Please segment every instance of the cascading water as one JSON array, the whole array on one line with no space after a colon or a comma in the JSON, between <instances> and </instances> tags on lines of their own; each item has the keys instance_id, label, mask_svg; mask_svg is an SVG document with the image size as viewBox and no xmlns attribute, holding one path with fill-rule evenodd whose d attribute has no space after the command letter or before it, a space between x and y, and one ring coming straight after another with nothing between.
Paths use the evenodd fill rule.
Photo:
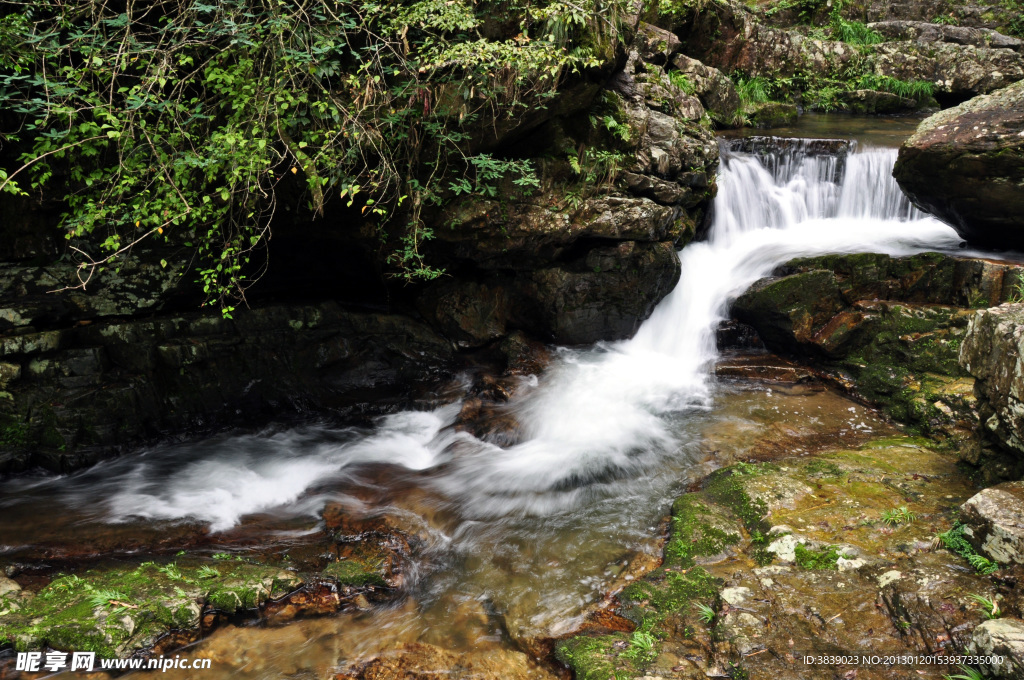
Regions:
<instances>
[{"instance_id":1,"label":"cascading water","mask_svg":"<svg viewBox=\"0 0 1024 680\"><path fill-rule=\"evenodd\" d=\"M458 406L446 406L432 413L410 412L384 417L375 433L345 432L326 438L299 432L235 439L205 447L194 462L174 455L174 465L161 464L154 452L139 461L119 460L103 467L111 519L137 516L169 520L189 516L209 522L215 531L232 526L245 514L287 505L308 512L317 502L301 498L306 490L363 463L384 462L414 471L449 463L433 483L475 516L500 516L513 512L546 513L572 505L601 485L586 482L635 472L676 448L669 416L689 407L708 405L711 366L716 356L714 333L731 300L778 265L794 257L828 253L870 251L897 255L956 246L958 240L952 229L914 209L891 177L895 149L857 149L852 141L752 138L723 142L721 170L712 226L705 241L691 244L681 252L682 275L677 286L631 340L584 350L561 350L557 361L535 387L526 387L509 406L522 428L523 442L505 449L450 430ZM68 492L77 485L67 480L60 487Z\"/></svg>"},{"instance_id":2,"label":"cascading water","mask_svg":"<svg viewBox=\"0 0 1024 680\"><path fill-rule=\"evenodd\" d=\"M676 494L698 457L699 428L716 395L710 369L716 358L715 332L736 295L793 257L843 252L881 252L898 255L957 246L955 231L912 208L890 176L895 149L862 149L844 141L748 139L723 142L719 188L708 238L681 250L681 281L631 340L584 349L562 349L546 374L524 385L507 407L521 427L521 443L503 448L454 430L459 403L428 412L406 412L383 417L374 431L309 427L238 437L221 437L198 445L161 447L137 456L106 462L87 472L59 479L10 481L3 487L0 537L41 505L62 504L80 514L83 522L205 521L215 531L228 529L252 513L270 513L277 517L316 515L327 498L360 505L349 489L384 484L421 489L444 520L426 521L431 538L425 550L436 563L428 583L420 584L423 630L447 616L445 598L487 599L507 614L518 611L527 628L547 631L605 591L609 556L646 545L665 504ZM387 465L386 481L364 479L367 466ZM393 493L391 510L415 514L417 509ZM512 566L497 576L499 558ZM572 563L571 571L550 566Z\"/></svg>"}]
</instances>

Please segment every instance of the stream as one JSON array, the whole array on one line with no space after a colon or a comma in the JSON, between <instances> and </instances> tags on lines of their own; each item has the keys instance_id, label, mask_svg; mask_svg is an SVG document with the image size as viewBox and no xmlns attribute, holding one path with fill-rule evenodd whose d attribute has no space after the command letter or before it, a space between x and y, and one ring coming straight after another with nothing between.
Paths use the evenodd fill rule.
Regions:
<instances>
[{"instance_id":1,"label":"stream","mask_svg":"<svg viewBox=\"0 0 1024 680\"><path fill-rule=\"evenodd\" d=\"M504 448L453 428L461 403L383 416L373 428L343 428L314 424L215 437L199 442L163 445L61 477L22 477L0 483L0 553L14 560L124 559L140 553L185 549L208 553L271 544L277 556L302 549L321 526L320 511L332 502L359 516L386 516L416 539L415 561L405 576L404 596L392 604L274 627L226 627L180 654L214 660L213 669L195 672L194 678L317 678L405 643L425 643L511 669L511 653L535 640L569 633L604 596L659 559L663 519L673 498L716 467L747 458L779 435L799 454L802 441L848 441L894 429L871 411L831 391L715 378L716 329L728 316L728 305L750 285L793 257L836 253L877 252L899 255L958 248L955 231L912 207L890 176L898 143L918 121L897 121L852 131L859 141L824 146L797 135L836 136L836 121L806 115L808 128L782 132L785 140L723 137L719 190L708 237L681 250L682 276L677 286L630 340L582 348L557 348L545 374L526 378L505 409L520 427L520 442ZM558 677L556 670L532 661L508 677ZM167 677L193 677L188 671L169 671Z\"/></svg>"}]
</instances>

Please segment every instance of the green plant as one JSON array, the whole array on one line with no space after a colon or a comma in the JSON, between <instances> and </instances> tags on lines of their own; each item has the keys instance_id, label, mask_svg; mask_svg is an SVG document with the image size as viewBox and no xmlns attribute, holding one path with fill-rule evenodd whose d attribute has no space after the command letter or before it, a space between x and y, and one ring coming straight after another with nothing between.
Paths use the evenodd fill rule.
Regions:
<instances>
[{"instance_id":1,"label":"green plant","mask_svg":"<svg viewBox=\"0 0 1024 680\"><path fill-rule=\"evenodd\" d=\"M795 559L797 564L804 569L813 570L836 570L838 567L838 560L841 556L838 546L824 546L816 550L807 547L803 544L798 543L795 548Z\"/></svg>"},{"instance_id":2,"label":"green plant","mask_svg":"<svg viewBox=\"0 0 1024 680\"><path fill-rule=\"evenodd\" d=\"M762 103L769 101L772 88L771 82L765 77L759 76L751 78L739 78L736 82L736 90L741 102L741 107L745 109L750 105Z\"/></svg>"},{"instance_id":3,"label":"green plant","mask_svg":"<svg viewBox=\"0 0 1024 680\"><path fill-rule=\"evenodd\" d=\"M693 95L697 90L686 74L676 70L671 70L668 74L670 82L676 87L688 95Z\"/></svg>"},{"instance_id":4,"label":"green plant","mask_svg":"<svg viewBox=\"0 0 1024 680\"><path fill-rule=\"evenodd\" d=\"M994 619L999 618L1002 614L998 604L995 600L989 599L981 595L972 592L968 597L980 605L984 611L987 618L990 619Z\"/></svg>"},{"instance_id":5,"label":"green plant","mask_svg":"<svg viewBox=\"0 0 1024 680\"><path fill-rule=\"evenodd\" d=\"M944 680L985 680L985 676L980 672L982 671L963 665L958 666L962 673L954 675L944 675Z\"/></svg>"},{"instance_id":6,"label":"green plant","mask_svg":"<svg viewBox=\"0 0 1024 680\"><path fill-rule=\"evenodd\" d=\"M908 524L916 520L916 515L905 506L899 507L884 511L881 518L883 522L891 526L907 523Z\"/></svg>"},{"instance_id":7,"label":"green plant","mask_svg":"<svg viewBox=\"0 0 1024 680\"><path fill-rule=\"evenodd\" d=\"M977 553L973 546L964 538L964 525L958 522L950 529L937 535L936 540L949 551L962 557L980 574L987 575L998 571L999 567L996 563Z\"/></svg>"},{"instance_id":8,"label":"green plant","mask_svg":"<svg viewBox=\"0 0 1024 680\"><path fill-rule=\"evenodd\" d=\"M934 95L934 86L930 81L922 80L906 81L891 77L874 74L864 74L857 79L856 86L860 89L868 89L889 92L905 98L914 99L920 103L925 102Z\"/></svg>"},{"instance_id":9,"label":"green plant","mask_svg":"<svg viewBox=\"0 0 1024 680\"><path fill-rule=\"evenodd\" d=\"M696 603L695 606L698 611L698 617L706 624L710 624L714 621L716 614L715 610L706 604L700 603Z\"/></svg>"},{"instance_id":10,"label":"green plant","mask_svg":"<svg viewBox=\"0 0 1024 680\"><path fill-rule=\"evenodd\" d=\"M629 646L621 655L641 665L649 663L656 657L657 653L656 647L657 639L648 629L650 625L645 625L631 634L629 641Z\"/></svg>"},{"instance_id":11,"label":"green plant","mask_svg":"<svg viewBox=\"0 0 1024 680\"><path fill-rule=\"evenodd\" d=\"M202 579L220 577L220 572L216 569L208 565L204 565L197 570L197 576Z\"/></svg>"},{"instance_id":12,"label":"green plant","mask_svg":"<svg viewBox=\"0 0 1024 680\"><path fill-rule=\"evenodd\" d=\"M840 95L847 90L843 87L829 85L825 85L806 90L804 94L804 101L806 106L813 110L829 112L845 109L847 105L840 100Z\"/></svg>"},{"instance_id":13,"label":"green plant","mask_svg":"<svg viewBox=\"0 0 1024 680\"><path fill-rule=\"evenodd\" d=\"M529 163L468 152L473 129L520 115L526 107L543 106L565 76L598 64L597 50L617 38L618 0L529 0L512 8L500 2L425 0L395 3L359 0L307 4L257 0L228 0L216 3L169 0L158 3L84 3L42 0L10 7L0 19L0 130L6 154L0 173L0 190L18 194L50 186L67 190L61 226L79 266L68 288L84 288L106 269L115 269L145 243L158 242L180 253L180 260L161 263L183 274L190 268L207 299L228 316L261 273L272 221L279 208L295 209L312 219L332 200L381 234L389 275L408 280L436 278L441 272L425 261L420 245L432 236L422 212L464 190L492 195L499 180L511 180L523 190L537 185ZM509 29L497 37L483 28L496 17ZM295 205L279 206L280 195Z\"/></svg>"},{"instance_id":14,"label":"green plant","mask_svg":"<svg viewBox=\"0 0 1024 680\"><path fill-rule=\"evenodd\" d=\"M881 35L861 22L846 20L834 12L830 24L832 39L855 45L871 45L880 43L885 40Z\"/></svg>"},{"instance_id":15,"label":"green plant","mask_svg":"<svg viewBox=\"0 0 1024 680\"><path fill-rule=\"evenodd\" d=\"M124 592L113 590L98 590L91 592L89 597L89 601L92 607L106 607L114 605L117 611L124 609L124 604L128 597Z\"/></svg>"},{"instance_id":16,"label":"green plant","mask_svg":"<svg viewBox=\"0 0 1024 680\"><path fill-rule=\"evenodd\" d=\"M946 14L944 15L938 15L932 19L932 23L956 26L959 25L959 21L954 15L950 14Z\"/></svg>"}]
</instances>

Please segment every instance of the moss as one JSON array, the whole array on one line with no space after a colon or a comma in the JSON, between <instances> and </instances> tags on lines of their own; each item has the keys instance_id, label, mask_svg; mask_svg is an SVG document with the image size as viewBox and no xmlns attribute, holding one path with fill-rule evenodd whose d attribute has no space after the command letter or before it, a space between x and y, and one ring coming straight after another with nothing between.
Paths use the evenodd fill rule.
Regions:
<instances>
[{"instance_id":1,"label":"moss","mask_svg":"<svg viewBox=\"0 0 1024 680\"><path fill-rule=\"evenodd\" d=\"M836 570L838 561L841 555L837 546L825 546L815 550L807 547L802 544L797 544L795 548L795 560L798 566L804 569L813 570Z\"/></svg>"},{"instance_id":2,"label":"moss","mask_svg":"<svg viewBox=\"0 0 1024 680\"><path fill-rule=\"evenodd\" d=\"M727 532L710 524L707 512L708 508L695 497L688 494L676 500L672 510L672 521L669 539L665 549L665 559L667 563L686 568L692 567L695 563L694 558L698 556L712 556L721 553L727 546L737 544L741 537L737 534Z\"/></svg>"},{"instance_id":3,"label":"moss","mask_svg":"<svg viewBox=\"0 0 1024 680\"><path fill-rule=\"evenodd\" d=\"M44 646L67 651L92 651L104 657L123 656L152 645L156 638L172 629L189 629L198 627L202 601L228 612L254 607L278 591L295 585L297 580L274 568L240 563L232 564L213 577L199 565L158 564L149 561L131 569L92 570L79 576L62 576L55 579L20 609L0 617L0 639L20 650L38 649Z\"/></svg>"},{"instance_id":4,"label":"moss","mask_svg":"<svg viewBox=\"0 0 1024 680\"><path fill-rule=\"evenodd\" d=\"M834 463L826 460L816 459L805 467L805 471L812 475L818 475L826 477L839 477L845 474L844 470Z\"/></svg>"},{"instance_id":5,"label":"moss","mask_svg":"<svg viewBox=\"0 0 1024 680\"><path fill-rule=\"evenodd\" d=\"M774 467L767 464L759 464L755 465L741 463L713 472L706 481L705 492L709 498L731 510L740 520L748 532L766 534L771 527L764 518L768 511L766 503L759 499L752 499L746 491L741 481L744 476L757 475Z\"/></svg>"},{"instance_id":6,"label":"moss","mask_svg":"<svg viewBox=\"0 0 1024 680\"><path fill-rule=\"evenodd\" d=\"M632 666L628 659L622 659L615 649L617 644L621 647L626 640L626 636L619 634L602 636L578 636L561 641L556 645L555 654L558 660L573 670L576 680L616 680L633 677Z\"/></svg>"},{"instance_id":7,"label":"moss","mask_svg":"<svg viewBox=\"0 0 1024 680\"><path fill-rule=\"evenodd\" d=\"M387 583L383 577L383 563L354 559L348 559L332 562L323 570L323 574L339 582L339 584L353 586L375 586L386 587Z\"/></svg>"},{"instance_id":8,"label":"moss","mask_svg":"<svg viewBox=\"0 0 1024 680\"><path fill-rule=\"evenodd\" d=\"M28 443L28 427L26 423L10 419L5 419L0 425L0 446L7 448L18 448L25 447Z\"/></svg>"},{"instance_id":9,"label":"moss","mask_svg":"<svg viewBox=\"0 0 1024 680\"><path fill-rule=\"evenodd\" d=\"M693 567L683 571L664 569L657 570L643 580L632 583L621 592L619 597L624 604L623 614L641 625L659 622L672 613L688 610L690 604L699 599L712 600L718 593L718 582L702 567Z\"/></svg>"}]
</instances>

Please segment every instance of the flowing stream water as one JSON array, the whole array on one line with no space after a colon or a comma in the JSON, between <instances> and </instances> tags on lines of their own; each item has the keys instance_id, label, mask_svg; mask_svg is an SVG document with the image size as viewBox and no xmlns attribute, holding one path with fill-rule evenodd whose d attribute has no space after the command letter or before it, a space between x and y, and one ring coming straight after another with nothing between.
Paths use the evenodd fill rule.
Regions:
<instances>
[{"instance_id":1,"label":"flowing stream water","mask_svg":"<svg viewBox=\"0 0 1024 680\"><path fill-rule=\"evenodd\" d=\"M416 567L407 580L408 597L398 606L294 623L282 629L222 629L191 652L197 656L220 655L227 676L268 678L302 672L319 676L333 668L404 642L421 641L456 650L508 649L510 641L556 635L571 629L586 609L623 578L626 562L658 553L658 525L672 499L711 469L742 455L765 428L782 419L795 428L824 428L843 435L888 427L869 412L834 394L742 387L713 379L716 329L733 299L780 264L795 257L848 252L881 252L897 255L957 247L954 230L912 208L890 176L896 150L795 139L783 141L748 139L722 141L723 159L708 238L680 251L682 279L631 340L585 348L560 348L546 373L527 380L506 407L521 426L521 442L502 448L452 428L461 404L385 416L371 429L308 426L159 447L70 476L14 479L0 486L0 553L18 554L76 536L79 541L110 530L149 538L207 530L215 537L258 533L286 542L317 530L318 514L327 501L337 501L356 512L392 515L420 539Z\"/></svg>"}]
</instances>

